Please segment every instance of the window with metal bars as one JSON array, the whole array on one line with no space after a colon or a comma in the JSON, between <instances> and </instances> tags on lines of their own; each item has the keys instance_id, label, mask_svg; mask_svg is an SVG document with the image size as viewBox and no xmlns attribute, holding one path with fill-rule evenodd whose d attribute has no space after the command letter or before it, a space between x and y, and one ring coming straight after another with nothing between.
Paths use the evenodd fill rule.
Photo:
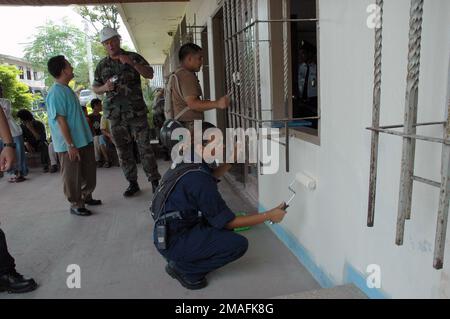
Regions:
<instances>
[{"instance_id":1,"label":"window with metal bars","mask_svg":"<svg viewBox=\"0 0 450 319\"><path fill-rule=\"evenodd\" d=\"M292 97L292 116L296 118L313 117L318 116L319 112L318 97L319 88L318 73L317 30L316 21L311 21L299 22L294 20L299 19L316 19L317 15L316 0L291 0L290 7L290 17L293 21L290 28L291 34L291 53L292 65L291 69L292 87L293 92ZM318 135L318 118L312 120L298 121L298 125L297 129L314 135Z\"/></svg>"}]
</instances>

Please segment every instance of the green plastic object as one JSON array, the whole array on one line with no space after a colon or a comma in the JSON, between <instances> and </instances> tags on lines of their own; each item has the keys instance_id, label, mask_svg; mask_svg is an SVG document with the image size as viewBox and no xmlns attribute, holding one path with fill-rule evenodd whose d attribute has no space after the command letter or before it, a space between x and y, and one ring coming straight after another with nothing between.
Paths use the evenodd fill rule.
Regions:
<instances>
[{"instance_id":1,"label":"green plastic object","mask_svg":"<svg viewBox=\"0 0 450 319\"><path fill-rule=\"evenodd\" d=\"M237 232L241 232L246 231L251 229L251 227L243 227L239 228L235 228L234 231ZM246 216L246 213L242 212L238 212L234 215L236 215L236 217L242 216Z\"/></svg>"}]
</instances>

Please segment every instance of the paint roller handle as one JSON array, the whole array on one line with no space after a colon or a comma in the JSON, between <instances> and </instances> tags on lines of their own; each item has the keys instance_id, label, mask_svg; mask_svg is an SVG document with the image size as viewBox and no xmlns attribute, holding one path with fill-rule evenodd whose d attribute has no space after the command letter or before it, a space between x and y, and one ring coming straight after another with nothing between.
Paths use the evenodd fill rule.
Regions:
<instances>
[{"instance_id":1,"label":"paint roller handle","mask_svg":"<svg viewBox=\"0 0 450 319\"><path fill-rule=\"evenodd\" d=\"M275 223L280 223L284 218L286 214L286 210L288 206L284 202L277 207L271 210L267 213L269 218L269 224L273 225Z\"/></svg>"}]
</instances>

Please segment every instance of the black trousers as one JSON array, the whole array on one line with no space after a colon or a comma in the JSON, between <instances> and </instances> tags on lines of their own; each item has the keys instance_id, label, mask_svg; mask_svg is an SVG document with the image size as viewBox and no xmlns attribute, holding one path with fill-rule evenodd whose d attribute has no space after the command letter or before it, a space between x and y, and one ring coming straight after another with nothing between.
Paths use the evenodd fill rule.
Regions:
<instances>
[{"instance_id":1,"label":"black trousers","mask_svg":"<svg viewBox=\"0 0 450 319\"><path fill-rule=\"evenodd\" d=\"M5 274L15 269L15 262L13 257L9 254L7 246L6 239L4 232L0 229L0 276Z\"/></svg>"},{"instance_id":2,"label":"black trousers","mask_svg":"<svg viewBox=\"0 0 450 319\"><path fill-rule=\"evenodd\" d=\"M41 163L43 167L48 167L50 164L50 160L48 150L48 144L44 141L35 141L31 143L30 143L35 150L36 151L40 153L40 157Z\"/></svg>"}]
</instances>

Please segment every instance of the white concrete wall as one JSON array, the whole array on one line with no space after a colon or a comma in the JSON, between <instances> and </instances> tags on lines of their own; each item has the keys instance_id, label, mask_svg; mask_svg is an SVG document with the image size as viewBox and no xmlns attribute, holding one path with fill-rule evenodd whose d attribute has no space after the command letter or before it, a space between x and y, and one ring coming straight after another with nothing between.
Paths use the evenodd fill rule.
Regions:
<instances>
[{"instance_id":1,"label":"white concrete wall","mask_svg":"<svg viewBox=\"0 0 450 319\"><path fill-rule=\"evenodd\" d=\"M288 197L287 187L297 172L305 172L317 178L319 187L313 194L298 187L300 192L291 207L282 227L305 248L312 260L335 285L345 283L345 265L349 264L364 276L368 264L381 265L382 290L388 297L401 298L405 297L450 298L450 234L447 243L445 268L439 272L432 267L435 229L439 195L437 189L416 183L414 187L412 220L406 223L405 242L401 247L395 246L395 237L399 184L402 138L382 135L380 142L378 188L374 228L366 228L370 146L370 133L365 128L371 125L373 78L374 32L365 25L368 15L366 9L372 0L319 0L320 36L320 86L322 117L320 147L295 138L291 138L290 173L284 173L284 148L280 149L281 166L279 174L260 177L260 201L262 207L271 208ZM447 79L450 48L450 2L446 0L425 1L423 32L419 122L443 120L445 116ZM406 82L410 0L385 0L383 56L382 125L403 123ZM441 146L418 141L417 147L416 174L439 181ZM198 25L205 25L217 9L217 1L205 0L192 0L187 9L187 21L192 24L195 12ZM419 133L441 137L441 128L420 128ZM279 84L270 82L270 73L262 70L264 88ZM263 95L263 105L268 106L270 93ZM263 59L269 59L269 52L261 52ZM260 11L263 16L266 11L263 6ZM215 73L211 64L211 79ZM282 88L272 87L275 91Z\"/></svg>"},{"instance_id":2,"label":"white concrete wall","mask_svg":"<svg viewBox=\"0 0 450 319\"><path fill-rule=\"evenodd\" d=\"M347 262L363 275L369 264L380 264L382 273L382 291L394 298L422 297L427 298L450 298L450 233L447 239L445 268L439 272L432 267L439 189L417 183L414 187L412 220L406 223L404 247L395 246L395 237L402 142L399 137L382 136L380 140L379 170L375 225L372 229L366 228L370 146L370 134L365 128L371 125L373 75L374 31L366 28L366 8L373 0L320 0L320 54L321 72L320 76L322 117L321 146L315 146L295 138L291 138L291 173L261 177L260 198L263 207L270 208L287 197L287 186L297 172L305 171L318 179L318 190L311 194L300 188L301 193L295 200L283 225L307 250L314 261L335 284L344 283L344 267ZM450 48L450 2L443 0L425 1L423 32L421 77L419 99L419 122L443 120L445 116L448 67ZM410 0L385 0L384 23L382 104L381 115L383 125L403 123L408 43ZM416 174L439 181L441 146L418 141L417 149ZM418 133L442 137L442 128L421 128ZM281 149L281 164L284 169L284 149Z\"/></svg>"}]
</instances>

